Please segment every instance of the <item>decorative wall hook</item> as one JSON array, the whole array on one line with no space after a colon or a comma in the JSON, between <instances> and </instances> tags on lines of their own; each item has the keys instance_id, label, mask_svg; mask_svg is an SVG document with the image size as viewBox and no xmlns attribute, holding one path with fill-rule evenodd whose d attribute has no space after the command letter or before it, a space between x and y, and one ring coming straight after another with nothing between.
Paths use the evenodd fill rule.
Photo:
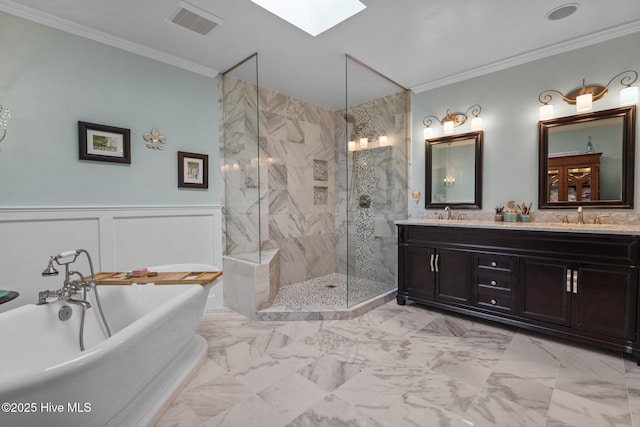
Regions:
<instances>
[{"instance_id":1,"label":"decorative wall hook","mask_svg":"<svg viewBox=\"0 0 640 427\"><path fill-rule=\"evenodd\" d=\"M157 128L153 128L150 133L145 133L143 137L146 141L150 141L146 144L148 148L162 150L166 140L164 136L160 135Z\"/></svg>"},{"instance_id":2,"label":"decorative wall hook","mask_svg":"<svg viewBox=\"0 0 640 427\"><path fill-rule=\"evenodd\" d=\"M4 107L0 104L0 142L2 142L6 136L6 132L8 121L11 117L9 109Z\"/></svg>"},{"instance_id":3,"label":"decorative wall hook","mask_svg":"<svg viewBox=\"0 0 640 427\"><path fill-rule=\"evenodd\" d=\"M459 127L468 121L469 115L473 116L472 121L472 130L476 131L482 129L482 120L479 116L482 107L478 104L474 104L463 113L455 113L448 109L447 110L443 119L441 119L433 115L428 115L423 118L424 130L424 136L426 140L433 136L433 129L430 124L434 124L432 118L439 122L444 128L444 134L449 134L453 133L455 127Z\"/></svg>"}]
</instances>

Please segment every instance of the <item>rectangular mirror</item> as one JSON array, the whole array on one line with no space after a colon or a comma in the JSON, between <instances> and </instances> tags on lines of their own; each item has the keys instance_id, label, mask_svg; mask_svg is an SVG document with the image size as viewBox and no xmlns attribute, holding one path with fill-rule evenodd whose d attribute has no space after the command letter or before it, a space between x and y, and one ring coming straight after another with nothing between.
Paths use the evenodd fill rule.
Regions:
<instances>
[{"instance_id":1,"label":"rectangular mirror","mask_svg":"<svg viewBox=\"0 0 640 427\"><path fill-rule=\"evenodd\" d=\"M483 131L443 137L426 140L427 147L426 152L426 178L425 187L426 191L425 208L443 208L447 206L460 209L481 209L482 172L481 167Z\"/></svg>"},{"instance_id":2,"label":"rectangular mirror","mask_svg":"<svg viewBox=\"0 0 640 427\"><path fill-rule=\"evenodd\" d=\"M539 208L563 208L575 206L594 207L633 208L635 129L635 106L631 106L542 121L539 122Z\"/></svg>"}]
</instances>

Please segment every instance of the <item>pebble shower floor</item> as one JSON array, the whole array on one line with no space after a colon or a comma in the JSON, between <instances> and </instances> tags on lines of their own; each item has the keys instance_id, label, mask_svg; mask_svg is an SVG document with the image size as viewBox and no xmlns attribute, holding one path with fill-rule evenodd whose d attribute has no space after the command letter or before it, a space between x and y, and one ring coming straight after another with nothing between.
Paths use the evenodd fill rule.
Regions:
<instances>
[{"instance_id":1,"label":"pebble shower floor","mask_svg":"<svg viewBox=\"0 0 640 427\"><path fill-rule=\"evenodd\" d=\"M281 286L273 302L273 306L300 307L338 307L343 308L354 305L395 288L395 284L389 284L367 279L350 276L347 283L347 276L340 273L334 273L323 276L287 285Z\"/></svg>"}]
</instances>

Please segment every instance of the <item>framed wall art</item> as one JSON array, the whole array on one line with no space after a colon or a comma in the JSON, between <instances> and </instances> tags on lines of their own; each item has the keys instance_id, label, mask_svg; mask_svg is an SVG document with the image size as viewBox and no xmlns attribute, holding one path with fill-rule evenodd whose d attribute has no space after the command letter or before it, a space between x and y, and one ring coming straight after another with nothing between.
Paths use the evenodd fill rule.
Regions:
<instances>
[{"instance_id":1,"label":"framed wall art","mask_svg":"<svg viewBox=\"0 0 640 427\"><path fill-rule=\"evenodd\" d=\"M130 129L109 126L79 121L78 123L79 139L79 160L86 160L121 163L131 164Z\"/></svg>"},{"instance_id":2,"label":"framed wall art","mask_svg":"<svg viewBox=\"0 0 640 427\"><path fill-rule=\"evenodd\" d=\"M208 155L185 152L178 151L178 188L191 188L208 189Z\"/></svg>"}]
</instances>

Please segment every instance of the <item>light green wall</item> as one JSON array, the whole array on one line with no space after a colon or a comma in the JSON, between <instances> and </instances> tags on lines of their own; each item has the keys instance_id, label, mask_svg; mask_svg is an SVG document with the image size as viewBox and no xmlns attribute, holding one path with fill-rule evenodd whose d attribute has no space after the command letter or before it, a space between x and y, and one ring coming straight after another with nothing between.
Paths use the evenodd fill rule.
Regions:
<instances>
[{"instance_id":1,"label":"light green wall","mask_svg":"<svg viewBox=\"0 0 640 427\"><path fill-rule=\"evenodd\" d=\"M0 206L138 205L183 205L219 203L217 84L215 80L111 47L2 13L0 13L0 104L10 108L12 115L5 140L0 145ZM131 129L131 165L78 160L78 120ZM177 188L177 151L209 154L209 190L185 190ZM147 148L142 136L155 127L166 137L165 148L160 151Z\"/></svg>"},{"instance_id":2,"label":"light green wall","mask_svg":"<svg viewBox=\"0 0 640 427\"><path fill-rule=\"evenodd\" d=\"M595 45L579 49L418 94L414 94L412 102L412 162L410 172L410 189L419 189L424 196L425 148L422 119L427 115L443 117L447 109L457 112L463 112L473 104L481 104L484 130L483 163L483 210L490 211L497 205L504 206L507 200L532 202L537 210L538 190L538 135L537 130L539 102L538 94L545 89L557 89L565 93L581 85L583 77L588 83L605 84L618 73L629 69L640 71L640 55L634 54L640 44L640 32ZM614 81L609 95L594 104L594 110L602 110L619 106L619 84ZM575 114L575 107L564 104L555 96L554 105L556 118ZM410 202L410 217L418 217L425 215L423 198L418 206ZM470 132L470 123L456 129L456 133ZM640 200L638 193L640 189L636 181L636 206ZM640 163L636 153L636 172ZM437 137L442 135L441 127L438 131ZM438 58L434 53L433 60L437 62Z\"/></svg>"}]
</instances>

